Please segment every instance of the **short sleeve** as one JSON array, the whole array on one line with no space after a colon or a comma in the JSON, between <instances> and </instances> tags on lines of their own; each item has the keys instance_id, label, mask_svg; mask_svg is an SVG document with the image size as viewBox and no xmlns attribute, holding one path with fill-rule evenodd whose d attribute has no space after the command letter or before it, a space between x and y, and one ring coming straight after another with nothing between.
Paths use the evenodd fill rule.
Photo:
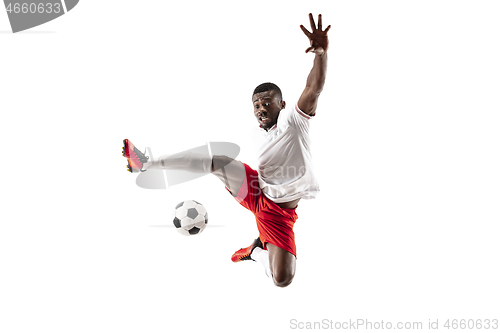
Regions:
<instances>
[{"instance_id":1,"label":"short sleeve","mask_svg":"<svg viewBox=\"0 0 500 333\"><path fill-rule=\"evenodd\" d=\"M309 124L310 120L315 117L306 114L299 108L297 104L295 104L294 108L288 111L287 115L288 125L293 127L297 129L299 131L305 133L309 131Z\"/></svg>"}]
</instances>

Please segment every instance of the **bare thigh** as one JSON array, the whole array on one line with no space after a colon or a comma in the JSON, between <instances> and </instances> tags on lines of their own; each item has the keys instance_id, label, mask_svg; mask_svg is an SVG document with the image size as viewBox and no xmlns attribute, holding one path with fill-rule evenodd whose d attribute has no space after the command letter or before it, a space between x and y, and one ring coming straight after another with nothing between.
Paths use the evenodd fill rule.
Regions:
<instances>
[{"instance_id":1,"label":"bare thigh","mask_svg":"<svg viewBox=\"0 0 500 333\"><path fill-rule=\"evenodd\" d=\"M296 257L291 253L272 244L268 243L266 246L269 252L269 257L270 267L273 277L274 282L277 286L281 287L285 287L289 285L292 281L294 277L296 268Z\"/></svg>"},{"instance_id":2,"label":"bare thigh","mask_svg":"<svg viewBox=\"0 0 500 333\"><path fill-rule=\"evenodd\" d=\"M245 168L243 163L223 155L216 155L212 157L212 173L222 181L229 190L233 196L237 195L242 185L246 178Z\"/></svg>"}]
</instances>

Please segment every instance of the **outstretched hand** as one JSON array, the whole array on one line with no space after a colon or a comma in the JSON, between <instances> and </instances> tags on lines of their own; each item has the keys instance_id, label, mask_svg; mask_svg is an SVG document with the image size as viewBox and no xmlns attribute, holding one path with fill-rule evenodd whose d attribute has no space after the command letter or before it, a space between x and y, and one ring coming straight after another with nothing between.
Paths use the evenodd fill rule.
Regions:
<instances>
[{"instance_id":1,"label":"outstretched hand","mask_svg":"<svg viewBox=\"0 0 500 333\"><path fill-rule=\"evenodd\" d=\"M318 27L316 28L315 22L312 14L309 14L309 18L312 32L309 32L302 24L300 27L306 36L309 38L311 46L305 50L306 53L311 52L319 55L325 53L328 49L328 38L327 33L331 27L331 24L322 32L322 16L320 13L318 16Z\"/></svg>"}]
</instances>

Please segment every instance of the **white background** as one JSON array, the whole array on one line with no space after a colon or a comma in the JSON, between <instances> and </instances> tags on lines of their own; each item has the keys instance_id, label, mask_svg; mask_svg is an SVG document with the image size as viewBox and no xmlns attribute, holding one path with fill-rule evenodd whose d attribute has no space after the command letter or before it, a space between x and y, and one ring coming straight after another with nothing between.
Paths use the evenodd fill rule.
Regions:
<instances>
[{"instance_id":1,"label":"white background","mask_svg":"<svg viewBox=\"0 0 500 333\"><path fill-rule=\"evenodd\" d=\"M0 107L1 117L0 332L293 332L290 321L343 321L365 319L374 322L422 321L425 329L429 320L499 318L499 298L500 108L500 5L495 1L286 1L82 1L69 13L49 23L12 35L6 12L0 10ZM270 80L280 86L290 107L297 101L314 58L303 51L310 45L298 25L309 26L307 13L323 13L324 27L331 23L328 77L312 127L313 151L322 194L315 200L300 202L295 230L298 251L297 272L293 284L283 289L275 287L257 262L231 263L232 252L249 245L258 234L252 215L236 203L215 177L207 177L163 191L138 189L121 153L122 139L129 138L141 149L148 145L157 153L173 153L212 141L230 141L242 147L239 159L255 167L251 138L257 123L252 115L251 93L256 85ZM212 226L198 236L184 237L171 228L170 216L175 204L192 198L206 205Z\"/></svg>"}]
</instances>

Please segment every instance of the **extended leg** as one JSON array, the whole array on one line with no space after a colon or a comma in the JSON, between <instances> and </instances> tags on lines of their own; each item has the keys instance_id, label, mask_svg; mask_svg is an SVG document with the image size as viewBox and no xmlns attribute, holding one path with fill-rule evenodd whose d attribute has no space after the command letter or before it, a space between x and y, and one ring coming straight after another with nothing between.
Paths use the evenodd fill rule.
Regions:
<instances>
[{"instance_id":1,"label":"extended leg","mask_svg":"<svg viewBox=\"0 0 500 333\"><path fill-rule=\"evenodd\" d=\"M128 162L127 170L131 172L142 172L147 170L156 169L179 171L187 171L188 173L169 174L175 178L168 179L173 181L173 185L197 178L204 174L212 173L222 181L235 197L238 193L239 189L246 179L244 164L225 155L209 155L209 146L202 146L198 147L172 155L164 155L156 159L153 159L150 148L146 148L147 153L138 150L128 139L124 139L123 156L127 158ZM138 185L147 188L165 188L160 186L153 186L155 182L165 181L162 174L158 178L156 174L148 178L145 182L141 181L139 185L139 176L138 179ZM224 143L223 149L227 149L229 154L234 150L233 144ZM212 149L220 150L221 146L220 143L213 143Z\"/></svg>"},{"instance_id":2,"label":"extended leg","mask_svg":"<svg viewBox=\"0 0 500 333\"><path fill-rule=\"evenodd\" d=\"M208 154L202 154L190 152L183 152L178 154L170 155L166 155L160 156L157 160L149 162L151 163L147 167L147 169L157 169L184 170L196 173L202 173L209 174L212 170L212 157Z\"/></svg>"},{"instance_id":3,"label":"extended leg","mask_svg":"<svg viewBox=\"0 0 500 333\"><path fill-rule=\"evenodd\" d=\"M245 179L245 169L243 163L223 155L216 155L212 157L207 154L203 154L188 152L184 152L173 155L166 155L162 156L155 161L151 161L147 167L147 169L157 169L184 170L196 173L206 174L211 173L218 177L226 186L234 196L236 196Z\"/></svg>"},{"instance_id":4,"label":"extended leg","mask_svg":"<svg viewBox=\"0 0 500 333\"><path fill-rule=\"evenodd\" d=\"M212 159L212 173L222 181L231 193L233 196L237 196L238 193L243 184L246 179L245 167L242 162L233 159L226 156L219 155L215 155Z\"/></svg>"}]
</instances>

